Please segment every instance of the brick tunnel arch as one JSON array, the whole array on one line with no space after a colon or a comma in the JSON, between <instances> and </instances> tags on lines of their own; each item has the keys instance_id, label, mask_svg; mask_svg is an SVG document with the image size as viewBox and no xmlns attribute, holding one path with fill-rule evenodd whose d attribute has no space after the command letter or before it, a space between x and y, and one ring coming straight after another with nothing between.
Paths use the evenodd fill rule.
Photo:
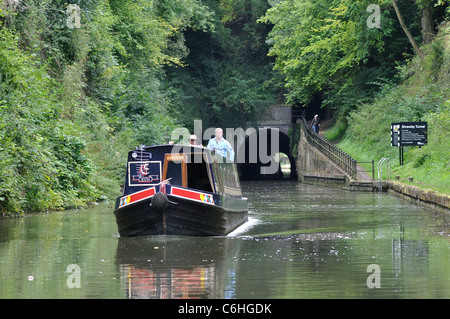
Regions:
<instances>
[{"instance_id":1,"label":"brick tunnel arch","mask_svg":"<svg viewBox=\"0 0 450 319\"><path fill-rule=\"evenodd\" d=\"M263 180L286 179L297 179L296 162L292 154L290 144L290 137L280 130L272 128L261 128L257 131L255 130L250 134L246 135L245 139L237 149L236 153L238 160L237 165L241 180ZM289 160L290 168L290 173L287 177L282 173L280 163L276 158L280 153L286 155Z\"/></svg>"}]
</instances>

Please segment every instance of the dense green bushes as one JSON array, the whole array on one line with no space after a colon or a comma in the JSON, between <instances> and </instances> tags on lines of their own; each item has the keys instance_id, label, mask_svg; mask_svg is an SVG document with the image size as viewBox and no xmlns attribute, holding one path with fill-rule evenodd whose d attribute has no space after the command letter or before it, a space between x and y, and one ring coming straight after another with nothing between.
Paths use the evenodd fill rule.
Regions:
<instances>
[{"instance_id":1,"label":"dense green bushes","mask_svg":"<svg viewBox=\"0 0 450 319\"><path fill-rule=\"evenodd\" d=\"M84 201L97 199L98 193L89 178L92 167L88 158L84 154L85 142L72 134L71 127L61 118L60 113L64 108L62 101L59 97L59 86L48 74L48 67L35 54L21 50L15 33L5 29L0 29L0 86L1 93L0 112L0 211L5 212L19 212L25 210L41 210L77 206Z\"/></svg>"},{"instance_id":2,"label":"dense green bushes","mask_svg":"<svg viewBox=\"0 0 450 319\"><path fill-rule=\"evenodd\" d=\"M361 161L360 155L377 159L384 157L390 157L396 173L406 180L410 175L432 187L449 192L450 188L450 154L448 147L450 139L450 27L447 23L442 27L434 42L422 48L426 54L424 59L417 56L399 70L403 84L385 87L372 103L363 104L350 114L345 139L340 145ZM394 122L420 120L428 122L428 145L421 147L405 147L405 167L398 167L398 148L390 146L390 125Z\"/></svg>"},{"instance_id":3,"label":"dense green bushes","mask_svg":"<svg viewBox=\"0 0 450 319\"><path fill-rule=\"evenodd\" d=\"M208 22L207 11L200 1L160 1L156 4L150 1L85 1L80 4L80 28L70 28L68 22L67 2L56 0L43 2L28 0L0 12L0 213L19 214L25 211L39 211L83 206L92 201L118 194L123 178L126 151L138 144L162 143L177 122L167 111L170 101L164 87L162 67L171 64L179 64L185 50L181 41L177 50L168 46L179 29Z\"/></svg>"},{"instance_id":4,"label":"dense green bushes","mask_svg":"<svg viewBox=\"0 0 450 319\"><path fill-rule=\"evenodd\" d=\"M80 25L75 27L74 12L69 10L69 3L61 0L22 0L0 10L0 213L8 214L83 206L92 201L117 195L123 182L124 167L128 150L140 144L152 145L165 142L173 129L180 126L192 127L195 119L204 120L204 127L213 125L238 126L256 118L275 98L280 87L266 85L273 78L265 40L269 27L255 22L268 8L267 0L160 0L156 1L112 0L78 1Z\"/></svg>"}]
</instances>

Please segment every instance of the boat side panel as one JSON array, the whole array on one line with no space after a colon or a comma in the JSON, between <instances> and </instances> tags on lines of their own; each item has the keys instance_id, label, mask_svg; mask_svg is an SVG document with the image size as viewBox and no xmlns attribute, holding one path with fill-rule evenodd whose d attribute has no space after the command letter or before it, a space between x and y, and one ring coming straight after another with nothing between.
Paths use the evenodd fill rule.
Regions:
<instances>
[{"instance_id":1,"label":"boat side panel","mask_svg":"<svg viewBox=\"0 0 450 319\"><path fill-rule=\"evenodd\" d=\"M247 220L247 210L235 211L230 211L217 206L211 205L194 203L184 199L178 198L173 201L166 213L167 234L191 235L212 236L224 236L242 224Z\"/></svg>"}]
</instances>

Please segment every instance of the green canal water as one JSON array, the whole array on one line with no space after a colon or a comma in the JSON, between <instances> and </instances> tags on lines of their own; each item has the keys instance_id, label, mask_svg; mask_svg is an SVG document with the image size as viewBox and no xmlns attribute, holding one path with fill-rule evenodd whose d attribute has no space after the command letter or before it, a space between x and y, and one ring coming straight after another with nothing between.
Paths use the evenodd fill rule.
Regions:
<instances>
[{"instance_id":1,"label":"green canal water","mask_svg":"<svg viewBox=\"0 0 450 319\"><path fill-rule=\"evenodd\" d=\"M113 212L113 202L103 203L84 210L28 214L21 218L0 218L0 299L7 299L126 298L176 299L181 298L356 298L450 298L450 216L414 204L394 195L383 193L359 193L282 181L272 182L244 182L242 188L250 203L249 222L226 237L153 236L134 238L119 238Z\"/></svg>"}]
</instances>

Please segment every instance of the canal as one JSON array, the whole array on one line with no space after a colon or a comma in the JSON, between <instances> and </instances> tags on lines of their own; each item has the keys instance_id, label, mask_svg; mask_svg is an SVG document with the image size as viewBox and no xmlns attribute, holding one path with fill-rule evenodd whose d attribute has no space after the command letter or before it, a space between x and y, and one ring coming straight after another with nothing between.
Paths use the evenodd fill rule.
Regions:
<instances>
[{"instance_id":1,"label":"canal","mask_svg":"<svg viewBox=\"0 0 450 319\"><path fill-rule=\"evenodd\" d=\"M158 299L193 298L450 298L450 216L419 206L389 193L359 193L302 184L291 181L271 182L243 182L243 191L250 201L249 222L226 237L213 237L154 236L135 238L119 238L113 213L113 202L102 203L84 210L28 214L21 218L0 218L0 299L56 298L154 298Z\"/></svg>"}]
</instances>

